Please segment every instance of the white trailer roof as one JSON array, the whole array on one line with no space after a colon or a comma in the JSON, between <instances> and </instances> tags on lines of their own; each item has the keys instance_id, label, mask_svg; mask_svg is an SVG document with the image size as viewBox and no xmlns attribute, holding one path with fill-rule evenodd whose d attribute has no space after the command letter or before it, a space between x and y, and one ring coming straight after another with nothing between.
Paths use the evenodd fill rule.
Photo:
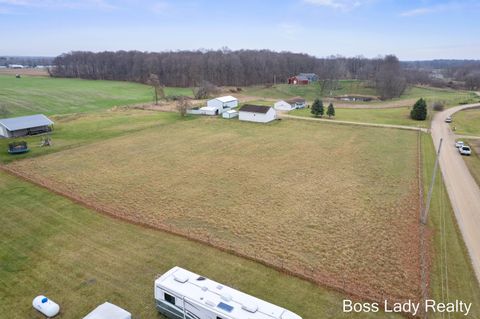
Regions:
<instances>
[{"instance_id":1,"label":"white trailer roof","mask_svg":"<svg viewBox=\"0 0 480 319\"><path fill-rule=\"evenodd\" d=\"M234 101L238 99L232 96L221 96L223 97L218 97L213 100L218 100L224 103Z\"/></svg>"},{"instance_id":2,"label":"white trailer roof","mask_svg":"<svg viewBox=\"0 0 480 319\"><path fill-rule=\"evenodd\" d=\"M14 131L18 130L31 128L45 126L49 126L55 124L48 118L42 114L36 114L38 115L25 116L12 118L0 119L0 124L2 125L10 131Z\"/></svg>"},{"instance_id":3,"label":"white trailer roof","mask_svg":"<svg viewBox=\"0 0 480 319\"><path fill-rule=\"evenodd\" d=\"M174 267L155 281L155 286L161 289L168 290L180 296L185 297L186 301L192 301L216 312L224 315L222 317L236 319L302 319L301 317L285 309L234 289L179 267Z\"/></svg>"},{"instance_id":4,"label":"white trailer roof","mask_svg":"<svg viewBox=\"0 0 480 319\"><path fill-rule=\"evenodd\" d=\"M105 302L105 303L101 305L96 308L86 316L82 319L131 319L131 314L125 310L115 305L108 302Z\"/></svg>"}]
</instances>

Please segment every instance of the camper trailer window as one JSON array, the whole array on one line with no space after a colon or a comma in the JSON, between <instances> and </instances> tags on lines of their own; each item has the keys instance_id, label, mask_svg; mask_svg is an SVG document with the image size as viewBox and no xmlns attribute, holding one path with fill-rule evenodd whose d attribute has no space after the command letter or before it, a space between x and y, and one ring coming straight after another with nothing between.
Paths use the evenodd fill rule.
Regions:
<instances>
[{"instance_id":1,"label":"camper trailer window","mask_svg":"<svg viewBox=\"0 0 480 319\"><path fill-rule=\"evenodd\" d=\"M166 301L174 305L175 305L175 297L172 296L172 295L165 293L164 292L164 297L165 301Z\"/></svg>"},{"instance_id":2,"label":"camper trailer window","mask_svg":"<svg viewBox=\"0 0 480 319\"><path fill-rule=\"evenodd\" d=\"M218 316L216 318L217 319L224 319Z\"/></svg>"}]
</instances>

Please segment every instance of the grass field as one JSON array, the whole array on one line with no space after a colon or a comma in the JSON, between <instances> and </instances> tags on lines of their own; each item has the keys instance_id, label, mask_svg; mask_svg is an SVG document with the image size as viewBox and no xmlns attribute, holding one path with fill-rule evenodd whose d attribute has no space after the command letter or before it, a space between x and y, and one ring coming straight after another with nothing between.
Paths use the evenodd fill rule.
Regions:
<instances>
[{"instance_id":1,"label":"grass field","mask_svg":"<svg viewBox=\"0 0 480 319\"><path fill-rule=\"evenodd\" d=\"M62 197L6 174L0 171L0 198L2 202L0 237L0 310L3 318L27 318L36 319L45 318L31 307L32 299L39 294L45 294L60 304L62 319L80 319L99 304L107 300L129 310L135 318L164 318L155 311L153 296L153 282L156 276L176 265L182 266L296 312L305 319L330 318L352 318L341 314L342 295L320 288L313 284L280 273L262 265L165 233L118 221L81 207ZM391 315L356 315L355 318L396 318Z\"/></svg>"},{"instance_id":2,"label":"grass field","mask_svg":"<svg viewBox=\"0 0 480 319\"><path fill-rule=\"evenodd\" d=\"M90 143L138 131L147 128L168 125L180 120L191 120L192 118L180 119L179 114L171 113L136 110L130 110L122 108L114 110L51 116L51 118L55 123L53 132L50 134L53 144L51 147L40 147L40 143L43 136L36 136L19 138L18 140L26 141L31 151L27 153L15 155L10 155L7 150L11 139L0 139L0 163L6 163L20 159L34 157L71 148Z\"/></svg>"},{"instance_id":3,"label":"grass field","mask_svg":"<svg viewBox=\"0 0 480 319\"><path fill-rule=\"evenodd\" d=\"M453 116L453 122L450 126L455 126L456 129L455 134L473 135L480 136L480 108L475 109L469 109L458 112Z\"/></svg>"},{"instance_id":4,"label":"grass field","mask_svg":"<svg viewBox=\"0 0 480 319\"><path fill-rule=\"evenodd\" d=\"M472 175L476 181L479 186L480 184L480 154L478 153L480 149L480 140L463 140L472 148L472 152L471 156L465 156L463 157Z\"/></svg>"},{"instance_id":5,"label":"grass field","mask_svg":"<svg viewBox=\"0 0 480 319\"><path fill-rule=\"evenodd\" d=\"M429 111L427 121L418 121L410 119L410 108L403 107L401 108L373 109L353 109L337 108L335 111L335 117L332 121L336 120L369 123L401 125L419 127L430 127L431 115ZM314 117L311 113L311 109L301 109L292 111L288 114L299 116L310 117ZM328 118L328 116L324 116L324 118Z\"/></svg>"},{"instance_id":6,"label":"grass field","mask_svg":"<svg viewBox=\"0 0 480 319\"><path fill-rule=\"evenodd\" d=\"M426 99L429 104L435 101L444 101L448 107L460 104L465 104L479 101L479 98L472 92L422 87L409 87L401 97L390 101L382 101L362 102L359 104L382 104L400 101L405 101L404 105L397 106L412 106L415 101L422 97ZM320 97L320 83L315 83L308 85L296 85L280 84L270 87L260 86L244 87L244 94L254 96L265 98L284 99L296 96L300 96L311 102L316 98ZM339 90L332 92L332 96L348 94L377 95L374 89L366 86L364 82L353 80L341 80Z\"/></svg>"},{"instance_id":7,"label":"grass field","mask_svg":"<svg viewBox=\"0 0 480 319\"><path fill-rule=\"evenodd\" d=\"M127 82L101 81L39 77L31 77L25 76L18 80L13 76L0 75L0 106L7 111L0 114L0 118L40 113L49 115L85 112L106 109L115 106L149 102L153 101L153 92L151 87L145 85ZM165 88L166 95L174 95L179 94L192 95L191 89L185 88Z\"/></svg>"},{"instance_id":8,"label":"grass field","mask_svg":"<svg viewBox=\"0 0 480 319\"><path fill-rule=\"evenodd\" d=\"M460 232L458 228L453 210L450 205L450 203L446 189L443 183L441 174L437 174L437 178L433 193L429 217L429 225L433 232L433 254L431 278L431 297L440 302L444 300L463 300L467 302L472 302L472 312L468 317L475 318L480 318L480 288L476 280L467 251ZM430 136L422 134L423 155L424 169L424 194L427 194L435 159L435 151ZM450 318L465 318L464 314L454 314Z\"/></svg>"},{"instance_id":9,"label":"grass field","mask_svg":"<svg viewBox=\"0 0 480 319\"><path fill-rule=\"evenodd\" d=\"M309 274L320 281L342 286L347 290L360 292L383 292L395 297L418 297L418 251L415 171L409 169L415 161L415 133L396 130L320 125L295 121L261 125L201 117L196 120L158 127L97 143L28 160L13 162L10 167L72 194L130 220L176 231L234 249L242 253L292 270Z\"/></svg>"},{"instance_id":10,"label":"grass field","mask_svg":"<svg viewBox=\"0 0 480 319\"><path fill-rule=\"evenodd\" d=\"M249 95L267 98L274 98L283 99L296 96L301 96L308 100L313 100L319 96L321 89L320 81L309 85L297 85L279 84L270 87L262 86L253 86L244 88L244 94ZM374 88L366 87L364 82L353 80L340 80L338 89L332 92L333 96L348 94L376 95ZM325 94L329 94L329 92L325 92Z\"/></svg>"}]
</instances>

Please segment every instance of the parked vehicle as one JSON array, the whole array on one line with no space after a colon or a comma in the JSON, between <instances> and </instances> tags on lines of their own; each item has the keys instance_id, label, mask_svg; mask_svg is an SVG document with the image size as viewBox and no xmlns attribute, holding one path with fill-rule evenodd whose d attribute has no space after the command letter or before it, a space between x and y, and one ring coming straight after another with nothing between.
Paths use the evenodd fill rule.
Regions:
<instances>
[{"instance_id":1,"label":"parked vehicle","mask_svg":"<svg viewBox=\"0 0 480 319\"><path fill-rule=\"evenodd\" d=\"M467 156L471 155L471 150L469 146L463 145L465 146L460 147L459 150L460 154L463 155L467 155Z\"/></svg>"},{"instance_id":2,"label":"parked vehicle","mask_svg":"<svg viewBox=\"0 0 480 319\"><path fill-rule=\"evenodd\" d=\"M455 147L458 148L463 147L464 146L464 142L462 141L458 141L455 143Z\"/></svg>"},{"instance_id":3,"label":"parked vehicle","mask_svg":"<svg viewBox=\"0 0 480 319\"><path fill-rule=\"evenodd\" d=\"M288 310L249 295L179 267L175 267L154 281L154 294L157 310L168 318L175 319L208 319L212 318L223 319L302 319L301 317Z\"/></svg>"},{"instance_id":4,"label":"parked vehicle","mask_svg":"<svg viewBox=\"0 0 480 319\"><path fill-rule=\"evenodd\" d=\"M446 123L452 123L452 117L450 116L448 116L445 120Z\"/></svg>"}]
</instances>

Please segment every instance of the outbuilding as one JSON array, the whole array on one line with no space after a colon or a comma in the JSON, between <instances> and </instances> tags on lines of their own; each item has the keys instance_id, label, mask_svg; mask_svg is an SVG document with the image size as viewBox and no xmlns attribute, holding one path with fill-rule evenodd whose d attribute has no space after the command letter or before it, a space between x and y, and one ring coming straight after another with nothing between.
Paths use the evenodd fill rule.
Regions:
<instances>
[{"instance_id":1,"label":"outbuilding","mask_svg":"<svg viewBox=\"0 0 480 319\"><path fill-rule=\"evenodd\" d=\"M274 107L276 110L285 111L290 111L296 109L300 109L305 108L306 104L306 100L302 98L298 97L297 97L287 100L281 100L274 103Z\"/></svg>"},{"instance_id":2,"label":"outbuilding","mask_svg":"<svg viewBox=\"0 0 480 319\"><path fill-rule=\"evenodd\" d=\"M247 104L239 109L239 119L242 121L246 121L263 123L267 123L272 121L276 119L276 112L273 108L268 106L254 105L249 105Z\"/></svg>"},{"instance_id":3,"label":"outbuilding","mask_svg":"<svg viewBox=\"0 0 480 319\"><path fill-rule=\"evenodd\" d=\"M26 136L39 134L49 132L52 130L52 125L55 123L41 113L36 115L26 116L12 118L0 119L0 137L7 138Z\"/></svg>"},{"instance_id":4,"label":"outbuilding","mask_svg":"<svg viewBox=\"0 0 480 319\"><path fill-rule=\"evenodd\" d=\"M232 110L228 110L222 113L222 117L225 118L229 119L232 118L238 117L239 114L237 110L230 109Z\"/></svg>"},{"instance_id":5,"label":"outbuilding","mask_svg":"<svg viewBox=\"0 0 480 319\"><path fill-rule=\"evenodd\" d=\"M215 114L217 115L222 113L225 111L238 106L238 99L232 96L221 96L223 97L219 97L209 100L207 103L207 107L210 108L214 108L215 110Z\"/></svg>"}]
</instances>

